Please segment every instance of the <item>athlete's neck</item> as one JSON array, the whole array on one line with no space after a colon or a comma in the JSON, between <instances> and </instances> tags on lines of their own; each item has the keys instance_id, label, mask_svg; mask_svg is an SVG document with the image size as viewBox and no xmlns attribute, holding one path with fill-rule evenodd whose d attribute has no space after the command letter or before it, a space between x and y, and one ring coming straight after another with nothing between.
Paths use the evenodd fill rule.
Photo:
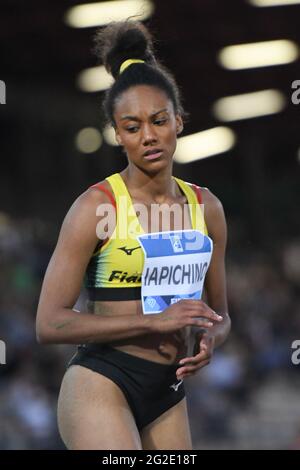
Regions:
<instances>
[{"instance_id":1,"label":"athlete's neck","mask_svg":"<svg viewBox=\"0 0 300 470\"><path fill-rule=\"evenodd\" d=\"M160 172L152 176L147 175L136 167L132 168L129 166L120 173L128 189L133 196L137 196L139 199L144 197L148 200L154 201L157 203L162 203L168 199L176 197L178 192L176 183L172 176L172 167Z\"/></svg>"}]
</instances>

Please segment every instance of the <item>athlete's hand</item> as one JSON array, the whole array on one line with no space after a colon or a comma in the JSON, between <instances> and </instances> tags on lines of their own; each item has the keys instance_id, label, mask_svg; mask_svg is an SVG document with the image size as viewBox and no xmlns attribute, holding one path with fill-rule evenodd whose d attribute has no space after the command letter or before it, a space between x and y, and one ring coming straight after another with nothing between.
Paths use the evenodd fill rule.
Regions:
<instances>
[{"instance_id":1,"label":"athlete's hand","mask_svg":"<svg viewBox=\"0 0 300 470\"><path fill-rule=\"evenodd\" d=\"M172 305L159 314L154 314L153 318L153 322L155 322L155 330L160 333L169 333L177 331L187 326L194 326L209 329L217 322L218 323L224 318L217 314L205 303L201 300L188 300L182 300Z\"/></svg>"},{"instance_id":2,"label":"athlete's hand","mask_svg":"<svg viewBox=\"0 0 300 470\"><path fill-rule=\"evenodd\" d=\"M213 353L215 338L207 333L204 333L201 337L199 341L199 352L195 356L186 358L180 360L179 364L184 366L177 369L176 373L178 381L190 376L195 375L198 370L209 364Z\"/></svg>"}]
</instances>

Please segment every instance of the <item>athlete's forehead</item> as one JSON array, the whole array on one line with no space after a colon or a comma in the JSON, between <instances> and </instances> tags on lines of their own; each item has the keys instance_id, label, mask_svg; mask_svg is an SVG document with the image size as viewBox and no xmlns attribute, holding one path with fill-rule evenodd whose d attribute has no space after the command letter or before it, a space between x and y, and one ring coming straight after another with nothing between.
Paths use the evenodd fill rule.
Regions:
<instances>
[{"instance_id":1,"label":"athlete's forehead","mask_svg":"<svg viewBox=\"0 0 300 470\"><path fill-rule=\"evenodd\" d=\"M158 114L164 112L169 114L173 112L173 104L164 91L156 87L143 85L132 87L125 91L118 99L115 106L115 118L119 120L124 120L133 117L139 119L154 117Z\"/></svg>"}]
</instances>

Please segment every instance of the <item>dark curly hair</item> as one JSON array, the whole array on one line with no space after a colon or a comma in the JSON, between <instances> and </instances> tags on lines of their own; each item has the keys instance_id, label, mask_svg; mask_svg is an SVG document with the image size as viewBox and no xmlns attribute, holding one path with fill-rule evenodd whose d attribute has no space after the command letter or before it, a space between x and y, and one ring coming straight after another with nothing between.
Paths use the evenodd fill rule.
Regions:
<instances>
[{"instance_id":1,"label":"dark curly hair","mask_svg":"<svg viewBox=\"0 0 300 470\"><path fill-rule=\"evenodd\" d=\"M97 30L94 39L95 43L94 52L102 61L107 71L115 78L115 82L107 91L105 96L104 105L105 113L108 120L114 125L114 108L117 97L130 87L137 85L148 85L156 87L164 91L172 102L174 106L175 113L179 113L183 117L185 116L178 87L171 73L156 60L153 49L153 43L150 33L142 23L135 21L126 21L122 22L113 22L104 28ZM129 59L137 59L144 60L145 62L130 65L122 74L119 74L119 70L122 63Z\"/></svg>"}]
</instances>

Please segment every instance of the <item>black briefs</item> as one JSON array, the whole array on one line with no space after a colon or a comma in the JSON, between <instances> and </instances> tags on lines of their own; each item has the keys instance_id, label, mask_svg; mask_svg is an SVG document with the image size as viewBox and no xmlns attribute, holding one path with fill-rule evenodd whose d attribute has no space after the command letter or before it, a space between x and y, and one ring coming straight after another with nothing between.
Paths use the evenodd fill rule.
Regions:
<instances>
[{"instance_id":1,"label":"black briefs","mask_svg":"<svg viewBox=\"0 0 300 470\"><path fill-rule=\"evenodd\" d=\"M69 362L68 367L72 365L80 365L99 373L113 381L121 389L125 396L131 409L139 430L149 424L184 398L185 394L184 386L183 382L178 380L176 376L176 370L181 366L178 364L166 365L151 361L117 350L106 344L95 344L78 345L78 351Z\"/></svg>"}]
</instances>

